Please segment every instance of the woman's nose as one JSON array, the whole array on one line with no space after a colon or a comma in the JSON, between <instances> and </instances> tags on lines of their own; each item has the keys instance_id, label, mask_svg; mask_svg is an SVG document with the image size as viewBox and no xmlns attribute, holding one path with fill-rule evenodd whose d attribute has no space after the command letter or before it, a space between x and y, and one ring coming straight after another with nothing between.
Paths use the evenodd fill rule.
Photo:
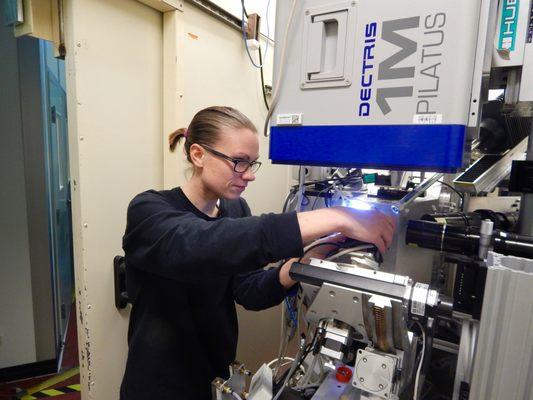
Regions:
<instances>
[{"instance_id":1,"label":"woman's nose","mask_svg":"<svg viewBox=\"0 0 533 400\"><path fill-rule=\"evenodd\" d=\"M249 168L243 173L242 178L247 181L254 181L255 179L255 175L252 171L251 168Z\"/></svg>"}]
</instances>

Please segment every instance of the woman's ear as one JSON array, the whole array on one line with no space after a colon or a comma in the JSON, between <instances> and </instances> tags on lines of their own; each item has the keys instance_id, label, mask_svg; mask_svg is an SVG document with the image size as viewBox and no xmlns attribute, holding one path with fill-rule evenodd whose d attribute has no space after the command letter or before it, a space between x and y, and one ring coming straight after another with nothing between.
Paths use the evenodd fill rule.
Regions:
<instances>
[{"instance_id":1,"label":"woman's ear","mask_svg":"<svg viewBox=\"0 0 533 400\"><path fill-rule=\"evenodd\" d=\"M199 145L195 143L193 144L192 144L189 150L189 153L192 164L196 167L202 168L204 165L204 158L205 152L203 148Z\"/></svg>"}]
</instances>

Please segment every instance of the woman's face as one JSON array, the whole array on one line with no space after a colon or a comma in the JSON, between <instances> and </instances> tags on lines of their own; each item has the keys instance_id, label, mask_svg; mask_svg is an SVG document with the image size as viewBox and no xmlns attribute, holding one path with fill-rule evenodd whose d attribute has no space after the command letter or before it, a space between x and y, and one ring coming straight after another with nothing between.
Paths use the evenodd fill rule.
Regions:
<instances>
[{"instance_id":1,"label":"woman's face","mask_svg":"<svg viewBox=\"0 0 533 400\"><path fill-rule=\"evenodd\" d=\"M218 155L213 154L207 150L204 151L204 162L202 174L202 180L205 188L214 194L217 198L234 199L239 198L246 188L249 182L255 180L255 174L249 169L243 173L234 172L234 163ZM257 134L247 128L225 128L221 133L217 142L209 148L234 159L244 160L252 162L257 160L259 156L259 144Z\"/></svg>"}]
</instances>

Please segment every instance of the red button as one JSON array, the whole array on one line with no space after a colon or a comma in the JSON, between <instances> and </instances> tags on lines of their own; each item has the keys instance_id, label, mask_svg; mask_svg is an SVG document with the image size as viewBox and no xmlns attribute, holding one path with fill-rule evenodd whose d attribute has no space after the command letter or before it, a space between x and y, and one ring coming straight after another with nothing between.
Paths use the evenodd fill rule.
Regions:
<instances>
[{"instance_id":1,"label":"red button","mask_svg":"<svg viewBox=\"0 0 533 400\"><path fill-rule=\"evenodd\" d=\"M336 373L336 377L337 381L345 383L350 381L351 377L352 377L352 373L351 369L345 366L340 366L339 368L338 366Z\"/></svg>"}]
</instances>

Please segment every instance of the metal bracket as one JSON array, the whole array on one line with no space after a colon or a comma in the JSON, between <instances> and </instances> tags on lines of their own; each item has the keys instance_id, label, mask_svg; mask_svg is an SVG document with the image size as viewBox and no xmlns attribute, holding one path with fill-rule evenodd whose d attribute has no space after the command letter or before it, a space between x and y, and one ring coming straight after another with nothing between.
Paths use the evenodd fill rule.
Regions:
<instances>
[{"instance_id":1,"label":"metal bracket","mask_svg":"<svg viewBox=\"0 0 533 400\"><path fill-rule=\"evenodd\" d=\"M115 256L113 261L114 281L115 305L118 310L126 308L128 303L131 303L127 293L126 282L126 275L124 257L122 256Z\"/></svg>"}]
</instances>

